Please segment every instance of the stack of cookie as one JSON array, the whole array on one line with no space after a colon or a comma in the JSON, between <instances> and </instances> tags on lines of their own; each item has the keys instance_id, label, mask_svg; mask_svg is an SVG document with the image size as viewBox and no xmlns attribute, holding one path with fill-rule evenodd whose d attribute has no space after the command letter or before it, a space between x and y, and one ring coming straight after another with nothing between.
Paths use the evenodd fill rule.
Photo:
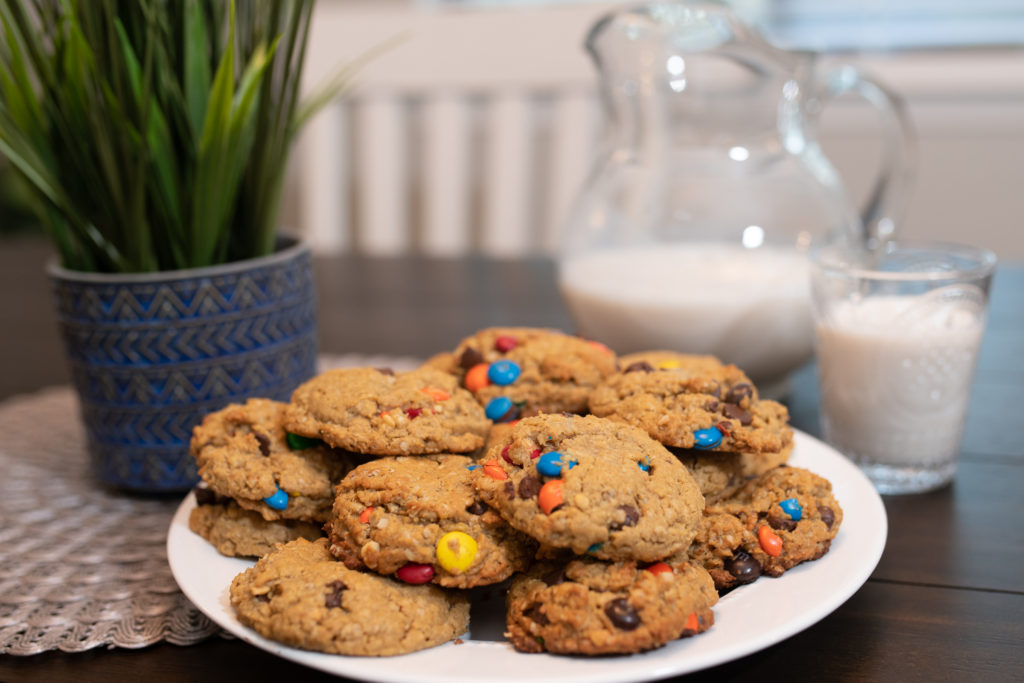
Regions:
<instances>
[{"instance_id":1,"label":"stack of cookie","mask_svg":"<svg viewBox=\"0 0 1024 683\"><path fill-rule=\"evenodd\" d=\"M232 405L208 416L195 428L191 442L191 455L196 459L203 484L195 489L197 504L190 516L190 528L211 543L225 556L257 557L272 551L277 544L301 538L312 540L322 537L321 527L329 517L334 498L334 487L354 466L349 453L331 449L321 441L300 438L285 431L284 420L287 404L265 399L251 399L243 405Z\"/></svg>"},{"instance_id":2,"label":"stack of cookie","mask_svg":"<svg viewBox=\"0 0 1024 683\"><path fill-rule=\"evenodd\" d=\"M793 448L793 432L788 423L788 410L778 402L760 398L756 387L741 370L710 356L695 356L666 351L654 351L621 357L620 369L591 394L589 405L592 414L640 428L668 448L681 460L695 477L708 504L690 555L710 572L719 591L753 581L763 574L778 576L795 565L823 556L838 530L842 512L832 495L830 482L804 469L784 467Z\"/></svg>"},{"instance_id":3,"label":"stack of cookie","mask_svg":"<svg viewBox=\"0 0 1024 683\"><path fill-rule=\"evenodd\" d=\"M468 588L507 583L507 637L519 651L588 654L637 653L710 628L717 592L823 555L843 517L826 481L806 471L784 466L794 440L784 406L761 398L740 370L709 357L653 352L619 358L604 345L542 328L494 328L480 331L411 372L361 368L329 371L298 387L288 405L256 400L212 414L194 433L193 448L207 489L190 525L225 554L263 557L232 583L231 600L241 620L267 636L293 646L352 655L391 655L443 643L468 628ZM232 531L214 533L214 516Z\"/></svg>"}]
</instances>

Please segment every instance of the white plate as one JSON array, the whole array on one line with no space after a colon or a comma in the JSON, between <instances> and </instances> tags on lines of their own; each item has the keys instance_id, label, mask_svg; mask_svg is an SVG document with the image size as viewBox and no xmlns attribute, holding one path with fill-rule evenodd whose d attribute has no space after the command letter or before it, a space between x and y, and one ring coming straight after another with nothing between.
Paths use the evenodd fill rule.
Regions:
<instances>
[{"instance_id":1,"label":"white plate","mask_svg":"<svg viewBox=\"0 0 1024 683\"><path fill-rule=\"evenodd\" d=\"M253 562L221 556L214 548L188 528L188 516L196 501L190 493L180 506L169 529L167 550L172 573L185 595L212 620L241 639L271 653L325 672L362 680L401 683L489 683L530 681L534 683L603 683L652 680L690 672L737 659L781 641L821 620L853 595L868 578L881 557L887 535L887 519L882 501L869 481L853 464L827 445L799 431L790 463L813 471L829 479L844 513L842 527L824 558L796 567L779 578L764 577L723 597L715 608L715 624L709 631L697 637L675 641L662 648L638 655L589 658L517 653L507 641L499 641L504 619L501 597L492 595L483 605L474 603L471 632L461 645L452 643L412 654L381 658L339 656L297 650L266 639L239 623L227 598L230 581Z\"/></svg>"}]
</instances>

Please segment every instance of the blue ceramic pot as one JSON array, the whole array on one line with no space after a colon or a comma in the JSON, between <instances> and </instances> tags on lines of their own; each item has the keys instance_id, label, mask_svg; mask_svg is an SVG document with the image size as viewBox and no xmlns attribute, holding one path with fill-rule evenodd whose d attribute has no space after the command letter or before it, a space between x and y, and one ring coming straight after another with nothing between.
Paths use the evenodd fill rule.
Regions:
<instances>
[{"instance_id":1,"label":"blue ceramic pot","mask_svg":"<svg viewBox=\"0 0 1024 683\"><path fill-rule=\"evenodd\" d=\"M70 271L52 264L49 269L58 317L87 434L92 468L98 479L116 487L144 492L183 491L198 482L196 465L188 450L192 431L207 413L253 396L287 401L294 387L314 375L316 358L316 305L310 248L293 240L283 239L274 255L200 269L141 274L99 274Z\"/></svg>"}]
</instances>

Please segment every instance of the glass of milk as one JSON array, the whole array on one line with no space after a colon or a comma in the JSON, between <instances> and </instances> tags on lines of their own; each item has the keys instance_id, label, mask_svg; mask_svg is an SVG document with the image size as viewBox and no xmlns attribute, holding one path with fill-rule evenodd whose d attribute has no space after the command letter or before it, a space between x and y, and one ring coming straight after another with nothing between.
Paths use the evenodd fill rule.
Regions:
<instances>
[{"instance_id":1,"label":"glass of milk","mask_svg":"<svg viewBox=\"0 0 1024 683\"><path fill-rule=\"evenodd\" d=\"M989 288L996 261L993 252L963 245L933 243L923 244L891 242L876 251L831 248L820 251L812 257L811 277L823 431L826 440L861 467L881 493L909 493L927 491L949 483L954 476L978 352L986 321Z\"/></svg>"}]
</instances>

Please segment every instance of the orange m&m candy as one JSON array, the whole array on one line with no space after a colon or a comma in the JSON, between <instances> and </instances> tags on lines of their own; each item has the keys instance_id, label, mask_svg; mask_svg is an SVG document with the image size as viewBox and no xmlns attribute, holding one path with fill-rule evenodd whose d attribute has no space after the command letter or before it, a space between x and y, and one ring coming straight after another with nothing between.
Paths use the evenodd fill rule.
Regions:
<instances>
[{"instance_id":1,"label":"orange m&m candy","mask_svg":"<svg viewBox=\"0 0 1024 683\"><path fill-rule=\"evenodd\" d=\"M657 562L647 567L645 569L653 574L657 575L665 573L672 574L674 573L670 566L664 562Z\"/></svg>"},{"instance_id":2,"label":"orange m&m candy","mask_svg":"<svg viewBox=\"0 0 1024 683\"><path fill-rule=\"evenodd\" d=\"M699 628L699 621L696 611L688 615L684 628L687 631L697 632Z\"/></svg>"},{"instance_id":3,"label":"orange m&m candy","mask_svg":"<svg viewBox=\"0 0 1024 683\"><path fill-rule=\"evenodd\" d=\"M564 480L560 479L554 479L547 482L542 486L538 495L538 503L544 513L549 514L557 507L563 503L564 489Z\"/></svg>"},{"instance_id":4,"label":"orange m&m candy","mask_svg":"<svg viewBox=\"0 0 1024 683\"><path fill-rule=\"evenodd\" d=\"M508 479L508 475L496 460L489 460L483 464L483 473L487 476L493 479L500 480Z\"/></svg>"},{"instance_id":5,"label":"orange m&m candy","mask_svg":"<svg viewBox=\"0 0 1024 683\"><path fill-rule=\"evenodd\" d=\"M488 386L490 383L488 376L489 365L486 363L479 363L468 370L464 380L464 384L467 389L474 393Z\"/></svg>"},{"instance_id":6,"label":"orange m&m candy","mask_svg":"<svg viewBox=\"0 0 1024 683\"><path fill-rule=\"evenodd\" d=\"M781 538L768 526L763 526L758 529L757 533L760 547L769 555L777 558L781 553L783 543Z\"/></svg>"},{"instance_id":7,"label":"orange m&m candy","mask_svg":"<svg viewBox=\"0 0 1024 683\"><path fill-rule=\"evenodd\" d=\"M368 523L374 508L372 506L368 506L362 511L359 516L359 521L364 524Z\"/></svg>"}]
</instances>

